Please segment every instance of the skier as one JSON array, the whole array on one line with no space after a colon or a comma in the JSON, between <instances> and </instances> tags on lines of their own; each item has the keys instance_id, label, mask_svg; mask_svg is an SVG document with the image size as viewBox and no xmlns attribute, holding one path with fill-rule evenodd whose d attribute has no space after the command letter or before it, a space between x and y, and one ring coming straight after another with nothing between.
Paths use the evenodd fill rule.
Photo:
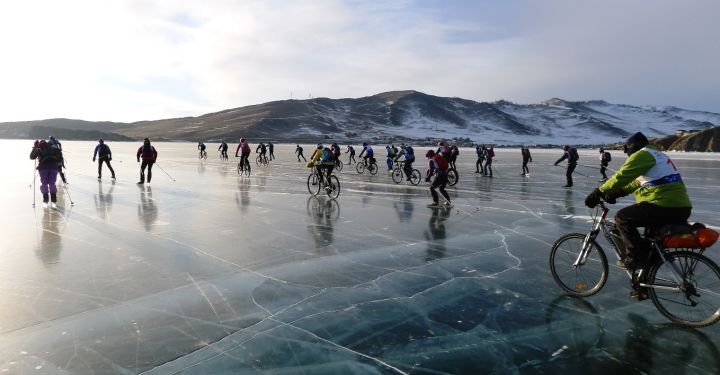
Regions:
<instances>
[{"instance_id":1,"label":"skier","mask_svg":"<svg viewBox=\"0 0 720 375\"><path fill-rule=\"evenodd\" d=\"M562 187L568 188L572 187L573 183L572 174L576 167L579 158L577 152L576 148L571 148L567 145L564 145L563 148L564 152L563 156L554 163L556 167L562 160L567 160L567 168L566 177L567 183Z\"/></svg>"},{"instance_id":2,"label":"skier","mask_svg":"<svg viewBox=\"0 0 720 375\"><path fill-rule=\"evenodd\" d=\"M529 174L529 169L527 166L528 162L532 162L532 158L529 150L530 149L523 146L521 148L521 152L523 160L522 166L523 170L523 173L521 173L521 176L528 176Z\"/></svg>"},{"instance_id":3,"label":"skier","mask_svg":"<svg viewBox=\"0 0 720 375\"><path fill-rule=\"evenodd\" d=\"M431 176L435 176L430 186L430 192L433 199L433 202L428 205L428 207L439 207L439 197L436 190L437 188L445 199L444 207L451 207L450 199L445 187L447 183L447 170L449 165L446 159L442 155L436 154L433 150L429 150L425 153L428 160L428 171L425 180L426 182L430 182Z\"/></svg>"},{"instance_id":4,"label":"skier","mask_svg":"<svg viewBox=\"0 0 720 375\"><path fill-rule=\"evenodd\" d=\"M474 173L482 173L478 170L483 164L485 160L484 153L484 147L481 147L478 143L476 146L476 151L478 158L476 162L476 172Z\"/></svg>"},{"instance_id":5,"label":"skier","mask_svg":"<svg viewBox=\"0 0 720 375\"><path fill-rule=\"evenodd\" d=\"M109 146L105 144L103 138L99 139L99 143L94 150L93 161L94 163L96 160L96 156L100 155L99 156L98 163L98 179L101 179L102 175L102 166L103 162L105 162L112 175L111 179L116 179L115 174L110 162L112 159L112 154Z\"/></svg>"},{"instance_id":6,"label":"skier","mask_svg":"<svg viewBox=\"0 0 720 375\"><path fill-rule=\"evenodd\" d=\"M57 140L51 135L48 142L47 142L49 146L61 151L58 155L57 166L58 172L64 184L67 184L67 180L63 172L64 164L64 158L62 154L62 148L61 143Z\"/></svg>"},{"instance_id":7,"label":"skier","mask_svg":"<svg viewBox=\"0 0 720 375\"><path fill-rule=\"evenodd\" d=\"M604 148L601 147L599 150L600 155L599 156L601 168L600 169L600 173L602 174L603 178L598 182L603 182L607 180L607 176L605 172L608 165L611 160L611 156L609 152L604 151Z\"/></svg>"},{"instance_id":8,"label":"skier","mask_svg":"<svg viewBox=\"0 0 720 375\"><path fill-rule=\"evenodd\" d=\"M218 149L220 152L221 150L221 157L227 160L228 156L227 152L228 148L228 146L224 139L221 142L221 144Z\"/></svg>"},{"instance_id":9,"label":"skier","mask_svg":"<svg viewBox=\"0 0 720 375\"><path fill-rule=\"evenodd\" d=\"M300 157L302 157L304 161L307 161L303 154L303 148L298 144L296 148L296 153L298 157L298 162L300 162Z\"/></svg>"},{"instance_id":10,"label":"skier","mask_svg":"<svg viewBox=\"0 0 720 375\"><path fill-rule=\"evenodd\" d=\"M40 177L40 190L43 196L43 207L47 209L49 200L52 208L57 209L56 203L57 201L57 188L55 184L58 172L57 165L58 156L61 158L62 152L58 149L50 146L45 140L39 141L36 140L29 156L31 160L38 160L38 164L36 168Z\"/></svg>"},{"instance_id":11,"label":"skier","mask_svg":"<svg viewBox=\"0 0 720 375\"><path fill-rule=\"evenodd\" d=\"M352 164L352 162L355 162L355 152L354 148L350 145L348 145L346 150L345 154L350 154L348 164Z\"/></svg>"},{"instance_id":12,"label":"skier","mask_svg":"<svg viewBox=\"0 0 720 375\"><path fill-rule=\"evenodd\" d=\"M483 155L485 159L485 164L483 167L483 172L485 177L493 178L492 163L492 159L494 156L494 151L492 147L492 146L488 148L488 147L483 146Z\"/></svg>"},{"instance_id":13,"label":"skier","mask_svg":"<svg viewBox=\"0 0 720 375\"><path fill-rule=\"evenodd\" d=\"M147 183L150 183L152 175L152 167L155 162L157 158L157 152L155 148L151 144L149 139L145 137L143 145L138 150L136 156L138 162L140 162L140 158L142 157L141 171L140 176L140 180L137 185L143 185L145 182L145 169L147 166Z\"/></svg>"}]
</instances>

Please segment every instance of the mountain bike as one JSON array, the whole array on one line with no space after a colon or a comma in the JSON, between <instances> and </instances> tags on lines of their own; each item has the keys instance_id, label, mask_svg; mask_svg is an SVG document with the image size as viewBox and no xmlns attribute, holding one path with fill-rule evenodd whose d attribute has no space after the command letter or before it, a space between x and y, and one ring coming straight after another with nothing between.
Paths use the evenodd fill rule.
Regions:
<instances>
[{"instance_id":1,"label":"mountain bike","mask_svg":"<svg viewBox=\"0 0 720 375\"><path fill-rule=\"evenodd\" d=\"M454 186L458 183L459 179L458 171L454 168L450 168L447 170L448 178L448 185L450 186Z\"/></svg>"},{"instance_id":2,"label":"mountain bike","mask_svg":"<svg viewBox=\"0 0 720 375\"><path fill-rule=\"evenodd\" d=\"M340 184L338 178L334 175L327 176L325 173L320 174L316 167L312 167L312 172L309 176L307 182L307 188L311 195L316 196L323 188L330 199L336 199L340 193ZM317 166L318 162L314 165Z\"/></svg>"},{"instance_id":3,"label":"mountain bike","mask_svg":"<svg viewBox=\"0 0 720 375\"><path fill-rule=\"evenodd\" d=\"M258 167L262 166L266 167L269 165L269 161L266 155L261 154L256 157L256 163Z\"/></svg>"},{"instance_id":4,"label":"mountain bike","mask_svg":"<svg viewBox=\"0 0 720 375\"><path fill-rule=\"evenodd\" d=\"M356 164L356 169L359 174L363 174L366 169L371 173L369 174L375 175L378 171L378 166L375 158L371 158L370 164L365 160Z\"/></svg>"},{"instance_id":5,"label":"mountain bike","mask_svg":"<svg viewBox=\"0 0 720 375\"><path fill-rule=\"evenodd\" d=\"M662 228L646 228L645 239L651 251L648 265L635 269L625 269L631 281L632 288L636 291L638 300L650 298L660 313L673 322L687 327L701 327L710 325L720 320L720 268L711 260L701 254L706 248L689 247L685 248L665 247L668 236L666 226ZM608 209L602 200L593 213L593 224L589 232L567 234L559 238L552 246L549 262L551 272L555 280L564 291L574 296L587 297L598 293L606 283L608 275L608 262L603 250L596 241L600 231L615 251L618 259L622 258L619 236L614 223L607 219Z\"/></svg>"},{"instance_id":6,"label":"mountain bike","mask_svg":"<svg viewBox=\"0 0 720 375\"><path fill-rule=\"evenodd\" d=\"M207 152L203 150L202 150L200 151L199 152L199 159L203 159L207 160Z\"/></svg>"},{"instance_id":7,"label":"mountain bike","mask_svg":"<svg viewBox=\"0 0 720 375\"><path fill-rule=\"evenodd\" d=\"M343 164L341 160L338 159L340 158L336 158L335 163L335 170L338 172L342 171L343 167Z\"/></svg>"},{"instance_id":8,"label":"mountain bike","mask_svg":"<svg viewBox=\"0 0 720 375\"><path fill-rule=\"evenodd\" d=\"M237 167L237 171L239 175L243 175L244 172L249 178L251 172L251 168L248 159L244 159L244 163L238 163Z\"/></svg>"},{"instance_id":9,"label":"mountain bike","mask_svg":"<svg viewBox=\"0 0 720 375\"><path fill-rule=\"evenodd\" d=\"M405 161L399 161L395 166L392 171L392 179L397 185L401 182L405 176L404 167ZM422 178L420 172L416 169L413 168L411 172L410 178L408 180L414 185L418 185Z\"/></svg>"},{"instance_id":10,"label":"mountain bike","mask_svg":"<svg viewBox=\"0 0 720 375\"><path fill-rule=\"evenodd\" d=\"M220 160L223 161L227 161L228 159L228 155L226 153L222 153L222 151L220 155Z\"/></svg>"}]
</instances>

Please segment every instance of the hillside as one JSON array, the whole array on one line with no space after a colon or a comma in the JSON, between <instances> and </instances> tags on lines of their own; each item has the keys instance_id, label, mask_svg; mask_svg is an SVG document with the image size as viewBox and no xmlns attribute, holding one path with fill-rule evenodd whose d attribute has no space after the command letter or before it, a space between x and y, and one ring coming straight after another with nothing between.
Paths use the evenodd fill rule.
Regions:
<instances>
[{"instance_id":1,"label":"hillside","mask_svg":"<svg viewBox=\"0 0 720 375\"><path fill-rule=\"evenodd\" d=\"M623 140L628 134L641 131L649 137L660 137L675 133L678 129L706 130L720 123L720 114L669 107L640 107L612 104L602 101L571 102L555 98L538 104L523 105L504 101L489 103L456 98L438 97L415 91L394 91L357 99L337 99L319 98L304 100L285 100L225 110L200 116L129 123L101 122L61 119L7 123L0 123L0 138L29 138L31 126L43 126L51 128L114 133L135 139L147 137L162 140L208 141L224 138L231 140L243 137L253 140L268 140L292 142L311 141L327 138L343 141L359 141L398 136L416 139L429 137L434 139L467 138L480 143L515 144L562 144L587 145L610 144ZM81 132L74 136L84 136Z\"/></svg>"},{"instance_id":2,"label":"hillside","mask_svg":"<svg viewBox=\"0 0 720 375\"><path fill-rule=\"evenodd\" d=\"M661 151L677 151L700 152L720 152L720 125L713 128L697 132L680 135L672 135L660 138L652 139L651 143L658 147Z\"/></svg>"}]
</instances>

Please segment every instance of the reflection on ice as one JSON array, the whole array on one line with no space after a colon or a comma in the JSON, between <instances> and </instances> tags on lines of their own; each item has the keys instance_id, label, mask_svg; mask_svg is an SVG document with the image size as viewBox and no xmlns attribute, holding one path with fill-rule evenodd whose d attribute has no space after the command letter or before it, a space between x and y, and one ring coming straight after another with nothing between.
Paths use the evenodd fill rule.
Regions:
<instances>
[{"instance_id":1,"label":"reflection on ice","mask_svg":"<svg viewBox=\"0 0 720 375\"><path fill-rule=\"evenodd\" d=\"M535 150L532 177L517 176L521 163L517 150L496 150L495 179L484 178L474 173L474 153L464 149L458 162L461 182L449 191L456 209L430 209L427 186L395 185L384 170L373 176L347 167L338 175L343 188L338 200L309 196L306 186L308 168L294 156L295 146L277 146L270 167L254 168L251 177L239 177L233 161L223 162L212 151L206 160L198 161L194 144L156 144L163 167L177 182L156 173L151 185L137 186L134 180L96 180L95 164L85 160L92 143L64 141L75 204L71 215L64 192L59 193L58 211L32 210L26 176L11 176L2 188L4 246L0 266L0 336L0 369L12 373L112 373L436 374L519 373L718 373L720 325L692 331L669 324L650 303L627 299L628 281L613 267L606 288L589 299L565 297L548 271L549 246L561 235L589 229L582 200L597 184L597 178L576 177L574 189L562 189L565 171L540 165L558 159L554 151ZM717 170L692 168L716 168L720 157L712 160L677 159L696 206L692 219L715 225ZM113 160L133 160L138 144L113 143ZM137 163L115 163L117 176L138 176ZM27 146L10 142L7 151Z\"/></svg>"}]
</instances>

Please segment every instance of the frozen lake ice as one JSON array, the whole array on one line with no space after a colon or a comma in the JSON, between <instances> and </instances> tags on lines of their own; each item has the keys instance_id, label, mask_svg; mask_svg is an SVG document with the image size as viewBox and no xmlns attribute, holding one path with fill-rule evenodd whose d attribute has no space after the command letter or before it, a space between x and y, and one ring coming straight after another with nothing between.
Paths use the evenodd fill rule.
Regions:
<instances>
[{"instance_id":1,"label":"frozen lake ice","mask_svg":"<svg viewBox=\"0 0 720 375\"><path fill-rule=\"evenodd\" d=\"M294 145L278 145L269 168L254 168L250 178L238 177L232 144L230 162L220 162L216 144L208 144L209 160L198 160L194 143L155 143L159 156L150 185L138 186L139 168L134 155L141 143L109 143L118 180L96 179L97 164L91 161L95 142L63 142L70 190L59 193L58 211L44 211L37 191L33 208L31 141L0 141L12 157L1 168L2 248L0 255L0 371L8 373L57 374L536 374L717 374L720 370L720 324L696 330L679 327L666 320L650 302L629 299L630 285L623 271L612 265L608 282L600 294L584 299L566 297L547 269L550 245L564 233L588 231L589 212L582 201L598 184L598 169L578 166L574 189L564 190L564 169L550 165L562 155L560 150L532 150L531 177L522 178L520 150L496 149L495 179L475 175L475 150L462 148L458 164L461 182L448 190L457 209L429 209L430 196L425 185L394 184L383 167L377 175L357 174L352 164L338 174L342 189L337 201L309 195L305 184L309 170L293 156ZM669 153L685 180L694 206L692 219L718 228L720 155ZM581 150L581 165L597 166L595 150ZM610 168L619 168L625 156L615 151ZM616 260L609 245L600 240L612 264ZM705 254L720 262L717 245ZM424 158L419 157L415 167L425 173ZM611 213L633 201L626 198ZM307 158L314 147L304 145ZM428 148L415 147L420 156Z\"/></svg>"}]
</instances>

